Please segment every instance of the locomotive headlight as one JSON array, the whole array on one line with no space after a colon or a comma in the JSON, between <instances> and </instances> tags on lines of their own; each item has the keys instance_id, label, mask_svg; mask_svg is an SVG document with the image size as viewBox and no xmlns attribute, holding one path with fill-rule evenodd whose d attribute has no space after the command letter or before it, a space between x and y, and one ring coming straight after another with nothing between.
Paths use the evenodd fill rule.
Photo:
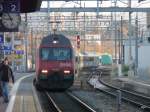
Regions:
<instances>
[{"instance_id":1,"label":"locomotive headlight","mask_svg":"<svg viewBox=\"0 0 150 112\"><path fill-rule=\"evenodd\" d=\"M44 74L48 73L48 70L42 70L41 72Z\"/></svg>"},{"instance_id":2,"label":"locomotive headlight","mask_svg":"<svg viewBox=\"0 0 150 112\"><path fill-rule=\"evenodd\" d=\"M70 70L64 70L65 75L66 74L70 74Z\"/></svg>"},{"instance_id":3,"label":"locomotive headlight","mask_svg":"<svg viewBox=\"0 0 150 112\"><path fill-rule=\"evenodd\" d=\"M59 42L55 40L54 39L53 43L56 44Z\"/></svg>"}]
</instances>

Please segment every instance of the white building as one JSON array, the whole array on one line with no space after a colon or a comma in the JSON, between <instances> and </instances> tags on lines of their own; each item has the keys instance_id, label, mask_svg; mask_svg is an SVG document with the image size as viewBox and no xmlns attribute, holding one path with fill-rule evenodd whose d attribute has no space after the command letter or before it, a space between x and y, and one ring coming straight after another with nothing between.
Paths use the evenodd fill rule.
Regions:
<instances>
[{"instance_id":1,"label":"white building","mask_svg":"<svg viewBox=\"0 0 150 112\"><path fill-rule=\"evenodd\" d=\"M138 74L143 75L141 74L148 75L150 76L150 51L149 53L150 49L150 41L148 41L148 38L142 42L139 41L138 44ZM129 44L127 43L125 43L124 50L125 55L124 60L125 60L125 64L129 64L130 63L129 58ZM132 48L131 56L133 57L134 63L135 61L135 41L132 41L132 42L131 50Z\"/></svg>"}]
</instances>

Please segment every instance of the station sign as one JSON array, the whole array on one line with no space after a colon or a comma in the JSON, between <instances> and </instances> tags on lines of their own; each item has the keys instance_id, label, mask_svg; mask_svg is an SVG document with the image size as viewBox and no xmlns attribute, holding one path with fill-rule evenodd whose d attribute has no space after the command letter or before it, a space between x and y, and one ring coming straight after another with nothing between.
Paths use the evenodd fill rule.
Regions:
<instances>
[{"instance_id":1,"label":"station sign","mask_svg":"<svg viewBox=\"0 0 150 112\"><path fill-rule=\"evenodd\" d=\"M6 55L10 55L12 50L12 47L11 46L1 45L0 47L0 51L3 55L3 53Z\"/></svg>"},{"instance_id":2,"label":"station sign","mask_svg":"<svg viewBox=\"0 0 150 112\"><path fill-rule=\"evenodd\" d=\"M4 43L4 35L0 34L0 43Z\"/></svg>"},{"instance_id":3,"label":"station sign","mask_svg":"<svg viewBox=\"0 0 150 112\"><path fill-rule=\"evenodd\" d=\"M24 54L24 51L22 50L17 50L16 49L15 54L22 55Z\"/></svg>"},{"instance_id":4,"label":"station sign","mask_svg":"<svg viewBox=\"0 0 150 112\"><path fill-rule=\"evenodd\" d=\"M0 1L0 13L19 13L20 11L20 0L4 0Z\"/></svg>"},{"instance_id":5,"label":"station sign","mask_svg":"<svg viewBox=\"0 0 150 112\"><path fill-rule=\"evenodd\" d=\"M20 17L21 19L20 12L20 0L0 0L0 32L18 32L18 27L21 20Z\"/></svg>"},{"instance_id":6,"label":"station sign","mask_svg":"<svg viewBox=\"0 0 150 112\"><path fill-rule=\"evenodd\" d=\"M1 45L0 48L0 50L9 51L13 50L12 49L12 47L11 46Z\"/></svg>"},{"instance_id":7,"label":"station sign","mask_svg":"<svg viewBox=\"0 0 150 112\"><path fill-rule=\"evenodd\" d=\"M11 55L11 51L9 50L3 52L5 53L3 54L7 55Z\"/></svg>"},{"instance_id":8,"label":"station sign","mask_svg":"<svg viewBox=\"0 0 150 112\"><path fill-rule=\"evenodd\" d=\"M4 46L2 45L0 45L0 50L4 50Z\"/></svg>"},{"instance_id":9,"label":"station sign","mask_svg":"<svg viewBox=\"0 0 150 112\"><path fill-rule=\"evenodd\" d=\"M4 50L10 50L11 52L12 48L11 46L10 46L4 46Z\"/></svg>"},{"instance_id":10,"label":"station sign","mask_svg":"<svg viewBox=\"0 0 150 112\"><path fill-rule=\"evenodd\" d=\"M0 51L0 55L4 53L1 49Z\"/></svg>"}]
</instances>

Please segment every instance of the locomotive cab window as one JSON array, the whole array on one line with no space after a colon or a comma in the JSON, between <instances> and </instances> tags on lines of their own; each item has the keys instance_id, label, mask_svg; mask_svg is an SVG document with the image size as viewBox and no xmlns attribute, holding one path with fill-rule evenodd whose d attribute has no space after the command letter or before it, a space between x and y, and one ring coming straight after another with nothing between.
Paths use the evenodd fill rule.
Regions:
<instances>
[{"instance_id":1,"label":"locomotive cab window","mask_svg":"<svg viewBox=\"0 0 150 112\"><path fill-rule=\"evenodd\" d=\"M42 60L47 60L48 58L49 53L49 49L45 49L45 48L41 50L41 54Z\"/></svg>"},{"instance_id":2,"label":"locomotive cab window","mask_svg":"<svg viewBox=\"0 0 150 112\"><path fill-rule=\"evenodd\" d=\"M61 61L66 60L70 60L72 56L72 53L70 48L42 48L41 51L41 59L44 60L63 60Z\"/></svg>"}]
</instances>

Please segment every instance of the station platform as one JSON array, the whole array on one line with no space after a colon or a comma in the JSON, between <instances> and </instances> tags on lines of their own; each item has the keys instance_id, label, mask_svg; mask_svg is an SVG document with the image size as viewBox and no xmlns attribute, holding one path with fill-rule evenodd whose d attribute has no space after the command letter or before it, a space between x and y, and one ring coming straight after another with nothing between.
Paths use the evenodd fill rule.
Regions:
<instances>
[{"instance_id":1,"label":"station platform","mask_svg":"<svg viewBox=\"0 0 150 112\"><path fill-rule=\"evenodd\" d=\"M122 88L133 91L143 94L148 95L146 96L150 96L150 78L144 79L142 78L145 76L141 76L137 75L139 76L129 77L124 77L116 78L116 82L117 81L121 83L121 88Z\"/></svg>"},{"instance_id":2,"label":"station platform","mask_svg":"<svg viewBox=\"0 0 150 112\"><path fill-rule=\"evenodd\" d=\"M148 76L140 75L132 77L126 77L128 76L124 77L125 76L117 77L112 77L107 75L105 78L105 76L100 79L102 82L103 80L103 83L111 85L115 87L127 90L138 93L142 95L144 95L148 97L150 97L150 78L146 77ZM92 85L95 87L93 88L104 88L106 87L102 84L101 83L99 80L99 76L95 75L97 76L93 76L88 82Z\"/></svg>"},{"instance_id":3,"label":"station platform","mask_svg":"<svg viewBox=\"0 0 150 112\"><path fill-rule=\"evenodd\" d=\"M110 79L112 80L108 81L104 79L103 81L105 81L105 82L113 85L117 87L125 89L130 91L134 91L138 93L145 94L146 96L150 96L150 76L143 74L139 74L141 75L127 76L111 77Z\"/></svg>"},{"instance_id":4,"label":"station platform","mask_svg":"<svg viewBox=\"0 0 150 112\"><path fill-rule=\"evenodd\" d=\"M3 102L3 98L0 98L0 112L40 112L41 110L39 106L39 101L38 103L37 95L33 86L33 83L34 73L16 73L14 74L15 76L16 81L15 83L10 91L10 98L9 103L5 103Z\"/></svg>"}]
</instances>

